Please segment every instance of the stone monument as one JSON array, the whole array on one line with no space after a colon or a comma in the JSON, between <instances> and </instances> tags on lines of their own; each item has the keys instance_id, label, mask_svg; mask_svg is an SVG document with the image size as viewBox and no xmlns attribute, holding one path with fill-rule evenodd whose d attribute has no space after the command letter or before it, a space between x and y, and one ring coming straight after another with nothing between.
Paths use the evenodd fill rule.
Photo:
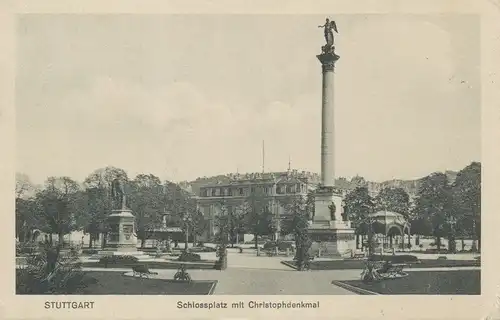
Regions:
<instances>
[{"instance_id":1,"label":"stone monument","mask_svg":"<svg viewBox=\"0 0 500 320\"><path fill-rule=\"evenodd\" d=\"M343 200L342 193L335 186L334 159L334 72L335 63L341 58L335 52L333 31L338 32L336 22L326 19L325 24L319 27L324 28L324 32L326 43L322 48L322 54L316 55L322 66L322 119L321 142L321 182L315 192L315 209L313 218L308 230L314 247L319 247L320 256L339 257L350 249L355 249L355 239L354 230L350 226L347 215L343 213Z\"/></svg>"},{"instance_id":2,"label":"stone monument","mask_svg":"<svg viewBox=\"0 0 500 320\"><path fill-rule=\"evenodd\" d=\"M111 189L112 202L113 208L111 214L108 216L107 221L109 228L107 236L106 246L103 250L99 252L98 256L115 255L128 255L135 256L141 261L148 260L151 258L143 252L137 250L137 238L135 228L135 217L127 205L126 185L124 180L118 179L112 180Z\"/></svg>"}]
</instances>

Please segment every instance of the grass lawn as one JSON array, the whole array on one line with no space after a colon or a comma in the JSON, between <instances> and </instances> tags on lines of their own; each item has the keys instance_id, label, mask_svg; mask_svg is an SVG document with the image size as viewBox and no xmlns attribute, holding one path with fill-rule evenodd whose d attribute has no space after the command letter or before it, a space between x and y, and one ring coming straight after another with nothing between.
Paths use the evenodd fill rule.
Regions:
<instances>
[{"instance_id":1,"label":"grass lawn","mask_svg":"<svg viewBox=\"0 0 500 320\"><path fill-rule=\"evenodd\" d=\"M365 265L365 261L361 260L332 260L328 261L312 261L310 265L311 270L326 270L359 269L363 269ZM480 261L458 260L446 260L428 259L424 259L419 263L412 263L410 268L418 268L451 267L461 267L480 266ZM285 261L289 264L284 264L286 265L290 264L295 265L295 261Z\"/></svg>"},{"instance_id":2,"label":"grass lawn","mask_svg":"<svg viewBox=\"0 0 500 320\"><path fill-rule=\"evenodd\" d=\"M333 284L346 288L356 292L354 288L359 288L381 294L397 295L400 294L413 294L448 295L452 294L465 295L477 295L481 294L481 281L480 270L458 270L456 271L427 271L409 272L408 276L404 278L384 280L370 283L364 283L360 280L338 281L334 281ZM351 288L342 285L348 284Z\"/></svg>"},{"instance_id":3,"label":"grass lawn","mask_svg":"<svg viewBox=\"0 0 500 320\"><path fill-rule=\"evenodd\" d=\"M149 269L178 269L182 263L180 262L173 263L165 262L146 261L144 262L136 262L139 264L147 265ZM214 269L215 261L207 261L205 262L186 264L186 267L189 271L190 269L203 270ZM104 264L97 262L85 262L82 267L99 268L105 268L106 266ZM107 268L116 268L131 269L132 264L129 263L125 264L116 264L108 263Z\"/></svg>"},{"instance_id":4,"label":"grass lawn","mask_svg":"<svg viewBox=\"0 0 500 320\"><path fill-rule=\"evenodd\" d=\"M92 283L79 294L106 295L117 295L121 294L126 295L206 295L211 294L217 282L215 281L203 281L179 282L171 280L159 279L147 279L134 277L124 276L122 272L86 272L87 277L95 279Z\"/></svg>"}]
</instances>

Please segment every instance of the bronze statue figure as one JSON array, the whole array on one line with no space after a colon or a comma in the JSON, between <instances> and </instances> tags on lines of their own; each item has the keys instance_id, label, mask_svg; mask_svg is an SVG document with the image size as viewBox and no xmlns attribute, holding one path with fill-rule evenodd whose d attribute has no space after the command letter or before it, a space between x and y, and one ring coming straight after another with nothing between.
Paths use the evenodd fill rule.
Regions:
<instances>
[{"instance_id":1,"label":"bronze statue figure","mask_svg":"<svg viewBox=\"0 0 500 320\"><path fill-rule=\"evenodd\" d=\"M330 216L332 221L335 221L336 219L335 215L336 209L336 207L333 201L329 207L328 207L330 211Z\"/></svg>"},{"instance_id":2,"label":"bronze statue figure","mask_svg":"<svg viewBox=\"0 0 500 320\"><path fill-rule=\"evenodd\" d=\"M348 210L348 208L347 203L346 205L344 201L343 203L343 208L342 217L343 221L349 221Z\"/></svg>"},{"instance_id":3,"label":"bronze statue figure","mask_svg":"<svg viewBox=\"0 0 500 320\"><path fill-rule=\"evenodd\" d=\"M333 53L334 49L334 36L333 31L337 32L338 34L338 30L335 21L331 21L327 18L324 25L320 26L318 26L318 28L322 28L324 29L324 33L326 44L322 47L323 53Z\"/></svg>"},{"instance_id":4,"label":"bronze statue figure","mask_svg":"<svg viewBox=\"0 0 500 320\"><path fill-rule=\"evenodd\" d=\"M126 202L125 185L124 181L118 178L112 181L111 188L111 193L113 201L114 206L117 206L117 209L126 209Z\"/></svg>"}]
</instances>

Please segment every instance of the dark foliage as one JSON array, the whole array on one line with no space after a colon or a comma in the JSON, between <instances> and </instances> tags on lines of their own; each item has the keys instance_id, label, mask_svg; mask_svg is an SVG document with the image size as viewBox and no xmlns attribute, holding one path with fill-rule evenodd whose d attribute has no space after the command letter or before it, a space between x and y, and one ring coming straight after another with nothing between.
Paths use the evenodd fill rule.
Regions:
<instances>
[{"instance_id":1,"label":"dark foliage","mask_svg":"<svg viewBox=\"0 0 500 320\"><path fill-rule=\"evenodd\" d=\"M216 252L217 250L215 248L202 246L203 247L194 247L189 250L192 252Z\"/></svg>"},{"instance_id":2,"label":"dark foliage","mask_svg":"<svg viewBox=\"0 0 500 320\"><path fill-rule=\"evenodd\" d=\"M371 255L368 260L371 261L388 261L392 263L408 263L413 262L413 263L418 261L418 259L416 256L410 255Z\"/></svg>"},{"instance_id":3,"label":"dark foliage","mask_svg":"<svg viewBox=\"0 0 500 320\"><path fill-rule=\"evenodd\" d=\"M189 262L196 262L201 261L201 259L200 255L192 252L181 252L183 253L179 256L178 261Z\"/></svg>"},{"instance_id":4,"label":"dark foliage","mask_svg":"<svg viewBox=\"0 0 500 320\"><path fill-rule=\"evenodd\" d=\"M93 255L98 253L98 250L94 249L82 249L82 254L87 255Z\"/></svg>"},{"instance_id":5,"label":"dark foliage","mask_svg":"<svg viewBox=\"0 0 500 320\"><path fill-rule=\"evenodd\" d=\"M16 270L16 294L73 294L79 292L91 283L91 279L85 277L82 271L77 252L75 250L65 253L60 252L59 248L53 247L39 248L39 253L27 257L26 262L26 267Z\"/></svg>"},{"instance_id":6,"label":"dark foliage","mask_svg":"<svg viewBox=\"0 0 500 320\"><path fill-rule=\"evenodd\" d=\"M292 243L291 242L277 241L269 241L264 244L263 249L266 250L274 249L277 247L279 251L286 251L286 249L289 249L291 251L295 250L294 249L294 247Z\"/></svg>"},{"instance_id":7,"label":"dark foliage","mask_svg":"<svg viewBox=\"0 0 500 320\"><path fill-rule=\"evenodd\" d=\"M125 265L130 264L134 264L138 262L138 258L133 256L127 255L108 255L110 256L106 256L102 257L99 261L99 264L103 264L106 266L110 264L117 265L115 264Z\"/></svg>"}]
</instances>

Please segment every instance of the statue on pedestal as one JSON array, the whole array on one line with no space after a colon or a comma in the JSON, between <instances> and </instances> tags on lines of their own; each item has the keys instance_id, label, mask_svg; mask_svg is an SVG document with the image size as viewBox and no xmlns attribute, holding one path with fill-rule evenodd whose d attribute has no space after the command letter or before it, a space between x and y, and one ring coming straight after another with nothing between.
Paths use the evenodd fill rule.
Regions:
<instances>
[{"instance_id":1,"label":"statue on pedestal","mask_svg":"<svg viewBox=\"0 0 500 320\"><path fill-rule=\"evenodd\" d=\"M114 209L123 210L127 208L126 204L125 183L124 181L118 178L112 181L111 188L111 192L113 203Z\"/></svg>"},{"instance_id":2,"label":"statue on pedestal","mask_svg":"<svg viewBox=\"0 0 500 320\"><path fill-rule=\"evenodd\" d=\"M335 206L334 202L332 202L329 207L328 207L330 211L330 215L331 221L335 221L336 219L335 214L336 210L336 206Z\"/></svg>"},{"instance_id":3,"label":"statue on pedestal","mask_svg":"<svg viewBox=\"0 0 500 320\"><path fill-rule=\"evenodd\" d=\"M342 215L343 221L349 221L349 216L348 207L346 203L344 201L343 204L343 211Z\"/></svg>"},{"instance_id":4,"label":"statue on pedestal","mask_svg":"<svg viewBox=\"0 0 500 320\"><path fill-rule=\"evenodd\" d=\"M324 25L320 26L318 26L318 28L322 28L324 29L324 33L326 44L322 48L323 53L327 54L328 53L333 53L335 48L334 45L334 36L333 31L337 32L338 34L338 30L335 21L331 21L327 18Z\"/></svg>"}]
</instances>

